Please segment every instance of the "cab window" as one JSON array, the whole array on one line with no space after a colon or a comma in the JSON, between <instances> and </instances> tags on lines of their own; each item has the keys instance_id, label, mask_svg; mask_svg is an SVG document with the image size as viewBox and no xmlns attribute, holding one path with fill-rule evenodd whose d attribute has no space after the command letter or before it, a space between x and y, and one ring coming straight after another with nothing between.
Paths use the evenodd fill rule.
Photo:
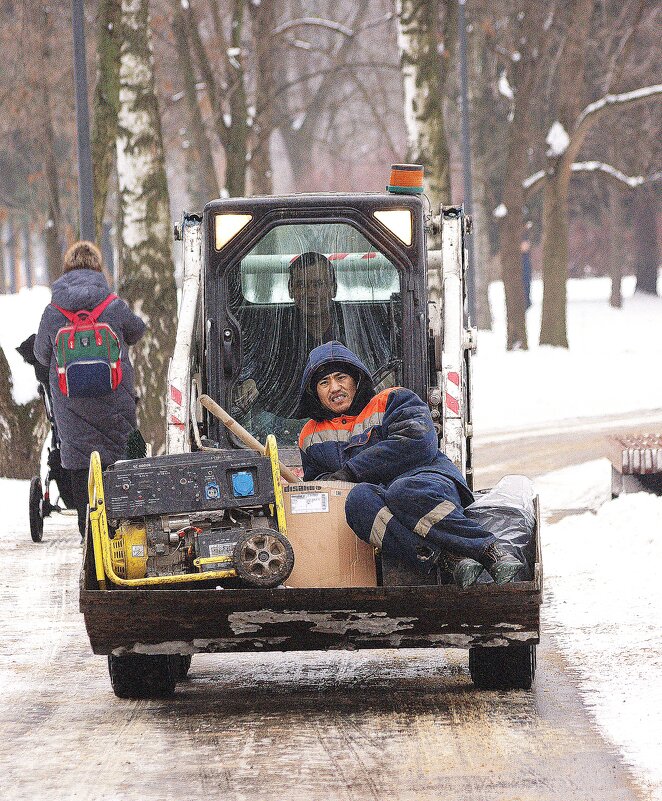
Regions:
<instances>
[{"instance_id":1,"label":"cab window","mask_svg":"<svg viewBox=\"0 0 662 801\"><path fill-rule=\"evenodd\" d=\"M396 265L357 230L346 223L285 224L270 230L229 273L229 311L239 324L241 347L241 374L230 391L231 408L237 420L261 441L272 432L281 445L294 445L305 421L294 418L304 368L310 351L325 342L337 339L358 355L375 379L378 389L402 383L401 275Z\"/></svg>"}]
</instances>

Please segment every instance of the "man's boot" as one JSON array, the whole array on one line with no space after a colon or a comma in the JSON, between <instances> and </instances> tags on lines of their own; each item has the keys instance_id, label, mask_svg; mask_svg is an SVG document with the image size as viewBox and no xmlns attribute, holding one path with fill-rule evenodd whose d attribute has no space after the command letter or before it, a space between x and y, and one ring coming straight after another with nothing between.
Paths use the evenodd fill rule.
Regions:
<instances>
[{"instance_id":1,"label":"man's boot","mask_svg":"<svg viewBox=\"0 0 662 801\"><path fill-rule=\"evenodd\" d=\"M483 565L471 558L462 556L448 552L443 552L439 561L441 565L447 569L452 575L455 584L463 589L474 585L483 570Z\"/></svg>"},{"instance_id":2,"label":"man's boot","mask_svg":"<svg viewBox=\"0 0 662 801\"><path fill-rule=\"evenodd\" d=\"M485 551L480 560L481 565L485 568L493 579L495 583L500 585L512 581L516 575L524 566L516 557L504 549L498 542L493 542Z\"/></svg>"}]
</instances>

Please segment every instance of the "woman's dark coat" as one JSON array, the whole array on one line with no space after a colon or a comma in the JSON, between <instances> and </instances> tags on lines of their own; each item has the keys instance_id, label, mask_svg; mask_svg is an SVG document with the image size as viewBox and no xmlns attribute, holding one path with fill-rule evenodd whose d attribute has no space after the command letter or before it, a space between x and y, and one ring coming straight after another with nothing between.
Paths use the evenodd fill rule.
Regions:
<instances>
[{"instance_id":1,"label":"woman's dark coat","mask_svg":"<svg viewBox=\"0 0 662 801\"><path fill-rule=\"evenodd\" d=\"M145 331L145 323L131 311L124 300L117 298L110 303L98 319L110 325L118 337L121 346L122 380L116 390L99 397L76 398L66 397L59 389L54 348L55 339L59 329L70 323L63 314L51 305L47 306L42 316L34 347L35 356L40 363L49 367L49 380L53 403L53 410L60 440L62 466L70 470L87 469L92 451L99 451L103 465L107 465L125 457L129 435L137 426L133 368L129 360L128 346L137 343ZM52 302L69 311L92 310L111 293L103 274L89 269L76 269L65 274L54 283L52 293Z\"/></svg>"}]
</instances>

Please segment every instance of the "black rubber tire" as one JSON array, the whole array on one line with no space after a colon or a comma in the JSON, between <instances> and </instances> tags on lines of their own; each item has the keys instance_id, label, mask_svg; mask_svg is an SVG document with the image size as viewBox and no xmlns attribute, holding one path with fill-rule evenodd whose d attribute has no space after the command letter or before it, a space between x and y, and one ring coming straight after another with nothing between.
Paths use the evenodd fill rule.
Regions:
<instances>
[{"instance_id":1,"label":"black rubber tire","mask_svg":"<svg viewBox=\"0 0 662 801\"><path fill-rule=\"evenodd\" d=\"M536 662L536 645L513 645L502 647L473 647L469 649L469 669L474 685L478 689L490 690L495 689L530 689L535 678Z\"/></svg>"},{"instance_id":2,"label":"black rubber tire","mask_svg":"<svg viewBox=\"0 0 662 801\"><path fill-rule=\"evenodd\" d=\"M177 655L177 673L176 682L185 681L188 677L188 672L190 668L192 660L192 655L181 655Z\"/></svg>"},{"instance_id":3,"label":"black rubber tire","mask_svg":"<svg viewBox=\"0 0 662 801\"><path fill-rule=\"evenodd\" d=\"M239 577L250 586L264 588L273 588L284 582L290 575L294 566L294 553L291 545L286 537L276 530L264 528L265 529L254 529L244 532L236 543L233 554L233 563ZM265 562L261 558L261 553L265 553Z\"/></svg>"},{"instance_id":4,"label":"black rubber tire","mask_svg":"<svg viewBox=\"0 0 662 801\"><path fill-rule=\"evenodd\" d=\"M115 656L111 654L108 658L108 668L112 689L117 697L129 699L168 697L174 693L179 667L179 655L154 655L132 654L121 656Z\"/></svg>"},{"instance_id":5,"label":"black rubber tire","mask_svg":"<svg viewBox=\"0 0 662 801\"><path fill-rule=\"evenodd\" d=\"M30 482L29 493L29 521L31 538L34 543L41 542L43 537L43 518L42 514L43 492L40 477L33 477Z\"/></svg>"}]
</instances>

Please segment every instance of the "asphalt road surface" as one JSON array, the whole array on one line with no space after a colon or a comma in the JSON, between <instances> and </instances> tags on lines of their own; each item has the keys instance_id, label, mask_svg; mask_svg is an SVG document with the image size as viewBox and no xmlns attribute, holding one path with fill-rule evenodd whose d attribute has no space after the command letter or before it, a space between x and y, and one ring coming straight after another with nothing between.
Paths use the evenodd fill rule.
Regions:
<instances>
[{"instance_id":1,"label":"asphalt road surface","mask_svg":"<svg viewBox=\"0 0 662 801\"><path fill-rule=\"evenodd\" d=\"M65 801L157 801L383 799L465 801L629 801L643 798L620 758L600 736L579 697L573 676L548 635L539 647L537 679L532 691L478 692L471 686L465 650L439 650L194 656L189 680L179 685L171 700L120 701L111 691L104 657L92 655L78 607L78 579L81 553L74 518L57 516L47 521L43 544L32 544L27 528L4 532L0 554L1 643L0 672L0 727L1 799ZM487 482L493 473L525 472L526 454L537 454L532 475L594 457L594 431L585 437L574 432L565 446L556 434L549 446L539 437L519 439L516 449L504 442L477 446L476 457L486 467L478 475Z\"/></svg>"}]
</instances>

